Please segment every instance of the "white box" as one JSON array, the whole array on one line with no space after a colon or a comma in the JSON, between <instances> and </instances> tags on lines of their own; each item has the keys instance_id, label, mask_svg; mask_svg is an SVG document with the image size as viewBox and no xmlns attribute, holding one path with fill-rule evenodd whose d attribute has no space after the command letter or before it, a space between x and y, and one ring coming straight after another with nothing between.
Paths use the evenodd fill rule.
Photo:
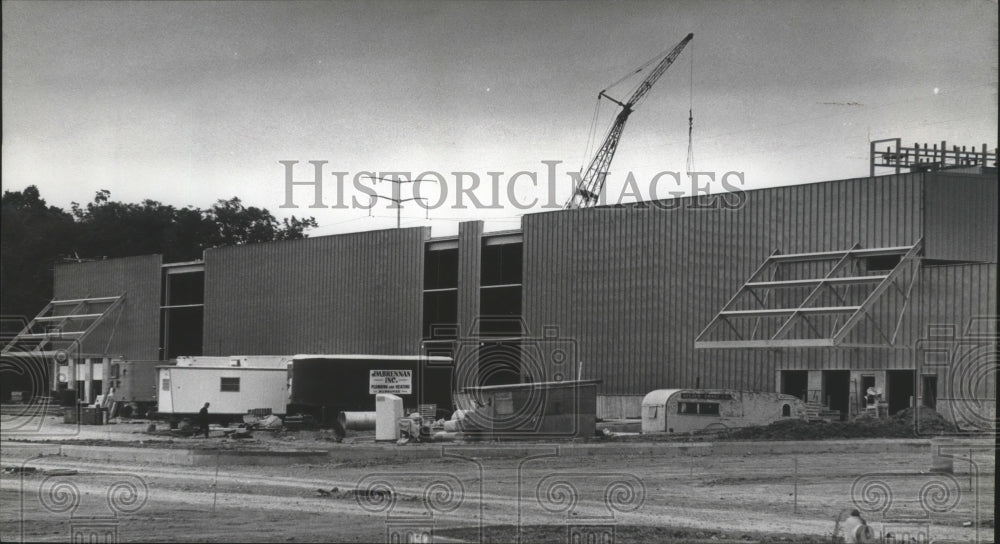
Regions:
<instances>
[{"instance_id":1,"label":"white box","mask_svg":"<svg viewBox=\"0 0 1000 544\"><path fill-rule=\"evenodd\" d=\"M390 394L376 394L376 420L375 441L395 441L399 439L398 422L404 415L403 400L398 396Z\"/></svg>"}]
</instances>

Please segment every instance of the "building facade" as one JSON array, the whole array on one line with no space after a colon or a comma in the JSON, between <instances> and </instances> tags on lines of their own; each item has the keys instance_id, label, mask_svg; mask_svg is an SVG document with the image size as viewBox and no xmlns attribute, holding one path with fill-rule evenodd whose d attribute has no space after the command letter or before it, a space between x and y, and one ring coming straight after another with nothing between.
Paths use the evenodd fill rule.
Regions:
<instances>
[{"instance_id":1,"label":"building facade","mask_svg":"<svg viewBox=\"0 0 1000 544\"><path fill-rule=\"evenodd\" d=\"M56 269L55 298L124 297L81 342L79 367L114 359L167 359L183 355L270 355L304 353L362 353L386 355L449 355L455 360L456 386L570 379L598 380L598 417L639 417L642 396L655 389L708 388L785 392L851 415L864 410L863 395L869 386L881 390L893 411L923 403L947 414L972 411L994 421L997 338L997 170L988 166L832 181L652 203L528 214L516 231L484 232L482 221L461 223L457 237L431 238L428 227L385 230L206 250L202 262L165 264L156 255L61 266ZM776 286L794 288L764 301L764 311L726 310L740 292ZM812 263L757 281L761 268L780 259ZM53 387L74 387L76 379L60 381L58 364L50 380ZM778 331L766 341L744 341L770 326ZM751 324L728 327L729 317L751 317ZM808 341L797 340L796 326L816 332ZM849 325L843 340L825 331ZM791 316L784 325L765 322L778 314Z\"/></svg>"}]
</instances>

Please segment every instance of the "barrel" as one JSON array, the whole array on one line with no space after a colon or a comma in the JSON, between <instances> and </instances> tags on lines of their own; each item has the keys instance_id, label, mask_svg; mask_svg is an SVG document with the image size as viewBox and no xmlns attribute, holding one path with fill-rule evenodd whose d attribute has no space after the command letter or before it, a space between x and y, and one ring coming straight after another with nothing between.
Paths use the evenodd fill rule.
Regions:
<instances>
[{"instance_id":1,"label":"barrel","mask_svg":"<svg viewBox=\"0 0 1000 544\"><path fill-rule=\"evenodd\" d=\"M376 412L373 411L369 412L341 412L338 419L342 427L348 430L362 431L371 430L375 430L376 426Z\"/></svg>"}]
</instances>

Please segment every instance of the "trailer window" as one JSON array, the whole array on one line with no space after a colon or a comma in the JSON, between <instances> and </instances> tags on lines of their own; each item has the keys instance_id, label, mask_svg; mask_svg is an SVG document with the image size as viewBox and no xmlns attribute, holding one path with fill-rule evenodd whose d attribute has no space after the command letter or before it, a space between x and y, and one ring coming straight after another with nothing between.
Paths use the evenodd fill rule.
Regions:
<instances>
[{"instance_id":1,"label":"trailer window","mask_svg":"<svg viewBox=\"0 0 1000 544\"><path fill-rule=\"evenodd\" d=\"M720 415L719 403L699 403L699 414L706 415Z\"/></svg>"},{"instance_id":2,"label":"trailer window","mask_svg":"<svg viewBox=\"0 0 1000 544\"><path fill-rule=\"evenodd\" d=\"M220 377L220 391L225 392L240 392L240 377Z\"/></svg>"},{"instance_id":3,"label":"trailer window","mask_svg":"<svg viewBox=\"0 0 1000 544\"><path fill-rule=\"evenodd\" d=\"M688 415L719 415L720 413L718 403L706 403L682 402L678 404L678 413Z\"/></svg>"},{"instance_id":4,"label":"trailer window","mask_svg":"<svg viewBox=\"0 0 1000 544\"><path fill-rule=\"evenodd\" d=\"M161 384L161 390L164 391L169 391L170 389L170 382L169 378L163 378Z\"/></svg>"}]
</instances>

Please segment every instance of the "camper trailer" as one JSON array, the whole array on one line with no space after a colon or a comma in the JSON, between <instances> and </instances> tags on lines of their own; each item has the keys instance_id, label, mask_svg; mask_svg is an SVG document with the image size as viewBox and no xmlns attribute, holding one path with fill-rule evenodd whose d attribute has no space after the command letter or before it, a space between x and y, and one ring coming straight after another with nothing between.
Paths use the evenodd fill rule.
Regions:
<instances>
[{"instance_id":1,"label":"camper trailer","mask_svg":"<svg viewBox=\"0 0 1000 544\"><path fill-rule=\"evenodd\" d=\"M642 434L661 433L683 433L762 425L766 425L784 419L796 418L806 419L806 406L799 398L786 394L732 390L684 389L662 389L649 392L642 401L641 430Z\"/></svg>"},{"instance_id":2,"label":"camper trailer","mask_svg":"<svg viewBox=\"0 0 1000 544\"><path fill-rule=\"evenodd\" d=\"M158 406L159 417L174 420L186 417L195 417L206 401L210 403L209 415L212 422L226 423L240 421L246 413L270 413L281 416L285 415L288 402L291 357L281 356L235 356L231 357L179 357L175 366L157 366Z\"/></svg>"}]
</instances>

